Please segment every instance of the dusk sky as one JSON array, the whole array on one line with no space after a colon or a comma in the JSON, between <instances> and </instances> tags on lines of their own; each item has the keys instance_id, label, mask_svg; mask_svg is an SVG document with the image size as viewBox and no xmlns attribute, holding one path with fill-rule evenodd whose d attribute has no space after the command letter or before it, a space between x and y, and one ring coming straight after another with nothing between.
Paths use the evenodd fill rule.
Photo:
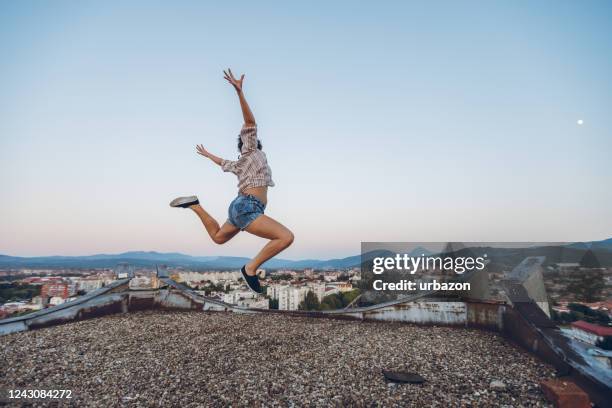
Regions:
<instances>
[{"instance_id":1,"label":"dusk sky","mask_svg":"<svg viewBox=\"0 0 612 408\"><path fill-rule=\"evenodd\" d=\"M361 241L561 241L598 240L612 235L612 1L367 2L230 2L180 1L0 1L0 255L80 255L145 250L206 255L253 256L264 243L244 232L222 247L212 243L194 214L167 206L176 195L197 194L203 206L222 223L227 217L227 206L236 194L236 178L195 153L199 142L220 157L236 159L236 139L242 120L235 92L223 79L223 68L246 74L244 91L253 109L277 187L270 188L267 213L295 231L295 244L279 257L292 259L345 257L359 253Z\"/></svg>"}]
</instances>

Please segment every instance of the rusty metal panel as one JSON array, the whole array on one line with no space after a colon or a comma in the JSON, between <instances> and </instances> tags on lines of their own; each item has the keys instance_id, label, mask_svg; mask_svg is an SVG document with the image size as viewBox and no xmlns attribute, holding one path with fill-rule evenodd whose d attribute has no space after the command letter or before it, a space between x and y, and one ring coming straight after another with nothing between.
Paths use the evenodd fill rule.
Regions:
<instances>
[{"instance_id":1,"label":"rusty metal panel","mask_svg":"<svg viewBox=\"0 0 612 408\"><path fill-rule=\"evenodd\" d=\"M165 290L160 292L159 302L160 306L167 308L190 309L200 309L202 306L202 302L198 302L191 297L190 296L186 296L181 292L173 290Z\"/></svg>"},{"instance_id":2,"label":"rusty metal panel","mask_svg":"<svg viewBox=\"0 0 612 408\"><path fill-rule=\"evenodd\" d=\"M502 324L502 316L504 305L502 304L478 302L467 302L467 323L469 327L483 328L485 329L497 331L501 330Z\"/></svg>"},{"instance_id":3,"label":"rusty metal panel","mask_svg":"<svg viewBox=\"0 0 612 408\"><path fill-rule=\"evenodd\" d=\"M128 304L128 310L131 311L153 309L159 306L156 300L156 294L149 292L140 292L136 293L130 293Z\"/></svg>"},{"instance_id":4,"label":"rusty metal panel","mask_svg":"<svg viewBox=\"0 0 612 408\"><path fill-rule=\"evenodd\" d=\"M76 320L78 320L98 317L110 314L116 314L124 312L124 297L120 297L119 299L109 299L109 301L104 303L99 303L91 306L87 305L79 309L75 317ZM32 324L31 328L35 328Z\"/></svg>"}]
</instances>

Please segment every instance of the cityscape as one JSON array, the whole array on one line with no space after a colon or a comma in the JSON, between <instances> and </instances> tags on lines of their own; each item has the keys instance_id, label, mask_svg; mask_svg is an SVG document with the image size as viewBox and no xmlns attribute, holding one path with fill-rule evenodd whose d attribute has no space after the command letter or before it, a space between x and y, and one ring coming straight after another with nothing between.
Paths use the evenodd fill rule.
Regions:
<instances>
[{"instance_id":1,"label":"cityscape","mask_svg":"<svg viewBox=\"0 0 612 408\"><path fill-rule=\"evenodd\" d=\"M264 291L263 295L250 291L243 281L239 270L224 270L194 271L179 267L168 270L172 279L187 286L199 294L231 304L247 308L289 310L330 310L350 306L359 296L360 273L358 268L319 271L314 269L294 270L282 269L271 271L260 269L257 273L261 280ZM133 289L155 289L160 288L155 269L139 268L129 265L121 264L116 268L86 269L34 269L0 270L0 282L2 293L0 309L0 318L16 316L69 302L77 298L127 276L128 271L135 274L129 285Z\"/></svg>"}]
</instances>

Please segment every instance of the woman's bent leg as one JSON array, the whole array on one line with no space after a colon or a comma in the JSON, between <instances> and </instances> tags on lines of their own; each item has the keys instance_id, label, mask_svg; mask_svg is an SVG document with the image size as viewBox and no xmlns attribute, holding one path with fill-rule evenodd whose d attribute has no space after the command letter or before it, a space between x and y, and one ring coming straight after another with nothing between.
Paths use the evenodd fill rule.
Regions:
<instances>
[{"instance_id":1,"label":"woman's bent leg","mask_svg":"<svg viewBox=\"0 0 612 408\"><path fill-rule=\"evenodd\" d=\"M252 260L245 267L247 274L253 276L257 270L263 263L276 255L291 245L294 239L293 233L287 228L272 218L265 215L261 215L252 222L246 229L246 231L257 236L269 239L271 239Z\"/></svg>"},{"instance_id":2,"label":"woman's bent leg","mask_svg":"<svg viewBox=\"0 0 612 408\"><path fill-rule=\"evenodd\" d=\"M220 227L217 221L198 204L188 207L198 215L208 233L213 241L218 244L222 244L228 241L236 235L239 231L239 229L233 225L227 222Z\"/></svg>"}]
</instances>

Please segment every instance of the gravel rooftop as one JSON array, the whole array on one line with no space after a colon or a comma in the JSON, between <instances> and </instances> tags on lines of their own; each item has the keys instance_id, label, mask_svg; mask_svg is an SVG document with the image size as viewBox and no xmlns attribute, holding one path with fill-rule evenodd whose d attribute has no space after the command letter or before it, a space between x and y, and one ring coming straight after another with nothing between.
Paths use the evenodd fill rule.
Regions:
<instances>
[{"instance_id":1,"label":"gravel rooftop","mask_svg":"<svg viewBox=\"0 0 612 408\"><path fill-rule=\"evenodd\" d=\"M496 334L483 331L451 328L296 317L273 314L246 315L230 313L146 311L105 317L0 337L0 388L57 389L73 389L74 399L59 406L201 407L250 406L409 406L493 406L497 407L548 406L538 385L539 380L555 376L552 368L512 345ZM428 380L422 385L386 384L381 369L404 370L418 373ZM496 389L491 383L496 380L503 382L503 389ZM35 402L33 406L48 406L50 402Z\"/></svg>"}]
</instances>

